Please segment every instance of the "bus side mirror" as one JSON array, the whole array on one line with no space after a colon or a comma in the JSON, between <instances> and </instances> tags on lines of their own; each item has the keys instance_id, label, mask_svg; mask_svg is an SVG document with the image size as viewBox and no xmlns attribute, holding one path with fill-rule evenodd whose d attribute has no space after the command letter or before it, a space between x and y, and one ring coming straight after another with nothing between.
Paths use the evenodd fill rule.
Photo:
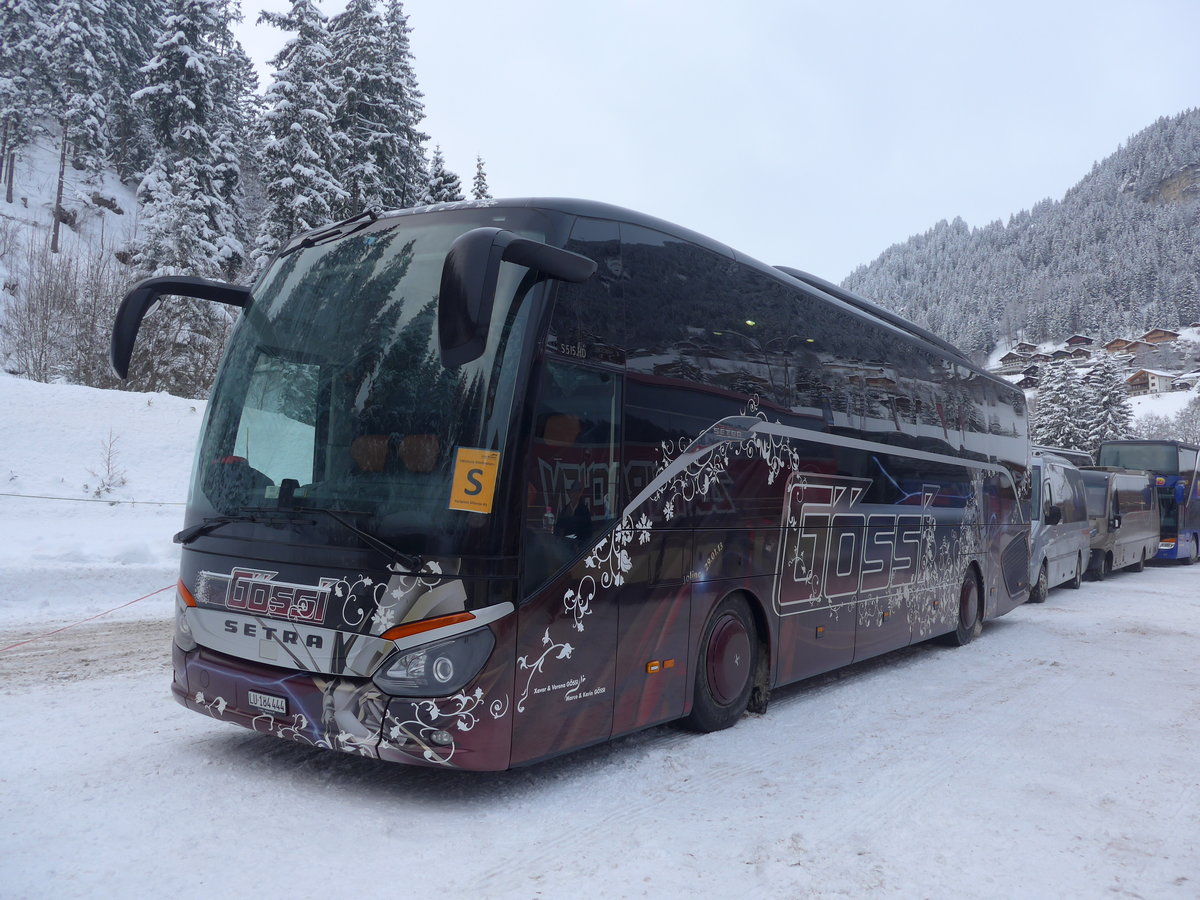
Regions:
<instances>
[{"instance_id":1,"label":"bus side mirror","mask_svg":"<svg viewBox=\"0 0 1200 900\"><path fill-rule=\"evenodd\" d=\"M1059 506L1054 505L1045 511L1045 524L1052 526L1060 524L1062 520L1062 511Z\"/></svg>"},{"instance_id":2,"label":"bus side mirror","mask_svg":"<svg viewBox=\"0 0 1200 900\"><path fill-rule=\"evenodd\" d=\"M141 323L147 311L162 295L173 295L224 303L243 308L249 304L250 288L196 277L165 276L144 280L133 288L122 301L115 318L110 349L110 360L113 371L122 380L128 376L129 364Z\"/></svg>"},{"instance_id":3,"label":"bus side mirror","mask_svg":"<svg viewBox=\"0 0 1200 900\"><path fill-rule=\"evenodd\" d=\"M518 236L512 232L494 227L481 227L465 233L453 242L443 264L438 303L438 325L439 349L443 365L450 367L460 366L480 357L486 345L501 262L510 262L527 267L543 275L574 283L584 282L596 271L597 263L588 257Z\"/></svg>"}]
</instances>

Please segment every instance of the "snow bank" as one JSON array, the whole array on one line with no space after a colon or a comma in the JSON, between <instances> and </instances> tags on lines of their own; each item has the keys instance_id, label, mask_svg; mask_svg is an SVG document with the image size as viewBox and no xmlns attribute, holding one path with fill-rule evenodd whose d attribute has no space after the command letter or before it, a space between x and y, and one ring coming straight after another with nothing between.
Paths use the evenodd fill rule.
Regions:
<instances>
[{"instance_id":1,"label":"snow bank","mask_svg":"<svg viewBox=\"0 0 1200 900\"><path fill-rule=\"evenodd\" d=\"M181 526L192 457L205 403L161 394L144 394L101 390L71 385L46 385L0 374L0 525L0 622L64 622L99 612L171 583L177 578L178 550L170 538ZM160 616L170 609L170 592L129 610L132 615Z\"/></svg>"}]
</instances>

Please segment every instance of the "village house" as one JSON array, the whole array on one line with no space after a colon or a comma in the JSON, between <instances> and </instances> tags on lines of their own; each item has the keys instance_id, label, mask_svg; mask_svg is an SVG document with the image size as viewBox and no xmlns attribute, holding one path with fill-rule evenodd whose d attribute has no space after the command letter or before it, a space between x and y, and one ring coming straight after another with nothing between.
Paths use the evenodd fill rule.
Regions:
<instances>
[{"instance_id":1,"label":"village house","mask_svg":"<svg viewBox=\"0 0 1200 900\"><path fill-rule=\"evenodd\" d=\"M1140 341L1150 344L1158 344L1167 343L1178 339L1181 335L1177 332L1160 328L1155 328L1140 337Z\"/></svg>"},{"instance_id":2,"label":"village house","mask_svg":"<svg viewBox=\"0 0 1200 900\"><path fill-rule=\"evenodd\" d=\"M1140 369L1127 378L1125 383L1128 391L1133 396L1166 392L1172 389L1172 384L1177 377L1176 373L1172 373L1146 369Z\"/></svg>"}]
</instances>

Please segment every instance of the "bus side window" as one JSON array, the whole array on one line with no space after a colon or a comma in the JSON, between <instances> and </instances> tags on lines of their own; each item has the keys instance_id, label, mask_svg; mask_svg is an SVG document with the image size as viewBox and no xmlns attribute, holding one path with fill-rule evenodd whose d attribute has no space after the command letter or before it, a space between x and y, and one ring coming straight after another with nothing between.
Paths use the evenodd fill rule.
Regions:
<instances>
[{"instance_id":1,"label":"bus side window","mask_svg":"<svg viewBox=\"0 0 1200 900\"><path fill-rule=\"evenodd\" d=\"M583 359L594 359L618 363L623 360L626 341L624 285L627 278L623 267L617 222L582 218L576 221L566 248L596 261L597 270L594 276L579 284L561 284L558 289L547 340L549 349Z\"/></svg>"},{"instance_id":2,"label":"bus side window","mask_svg":"<svg viewBox=\"0 0 1200 900\"><path fill-rule=\"evenodd\" d=\"M619 514L619 495L621 380L615 373L548 359L544 367L535 414L526 490L525 533L527 545L524 584L527 593L592 547Z\"/></svg>"}]
</instances>

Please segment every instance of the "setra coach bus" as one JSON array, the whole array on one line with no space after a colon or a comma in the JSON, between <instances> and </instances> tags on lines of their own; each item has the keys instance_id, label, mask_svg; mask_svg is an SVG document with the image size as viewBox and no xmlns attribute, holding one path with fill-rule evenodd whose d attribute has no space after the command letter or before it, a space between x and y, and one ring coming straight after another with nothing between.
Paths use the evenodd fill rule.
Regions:
<instances>
[{"instance_id":1,"label":"setra coach bus","mask_svg":"<svg viewBox=\"0 0 1200 900\"><path fill-rule=\"evenodd\" d=\"M291 241L252 288L192 278L155 278L134 287L119 309L112 340L113 369L126 376L142 317L161 295L192 297L242 308L207 405L184 522L173 656L173 697L195 712L309 745L418 765L501 771L674 719L702 732L729 727L748 710L765 711L770 689L932 637L963 645L1028 596L1029 443L1023 393L975 366L951 345L858 297L802 272L769 267L691 231L614 206L575 200L496 200L363 215Z\"/></svg>"}]
</instances>

